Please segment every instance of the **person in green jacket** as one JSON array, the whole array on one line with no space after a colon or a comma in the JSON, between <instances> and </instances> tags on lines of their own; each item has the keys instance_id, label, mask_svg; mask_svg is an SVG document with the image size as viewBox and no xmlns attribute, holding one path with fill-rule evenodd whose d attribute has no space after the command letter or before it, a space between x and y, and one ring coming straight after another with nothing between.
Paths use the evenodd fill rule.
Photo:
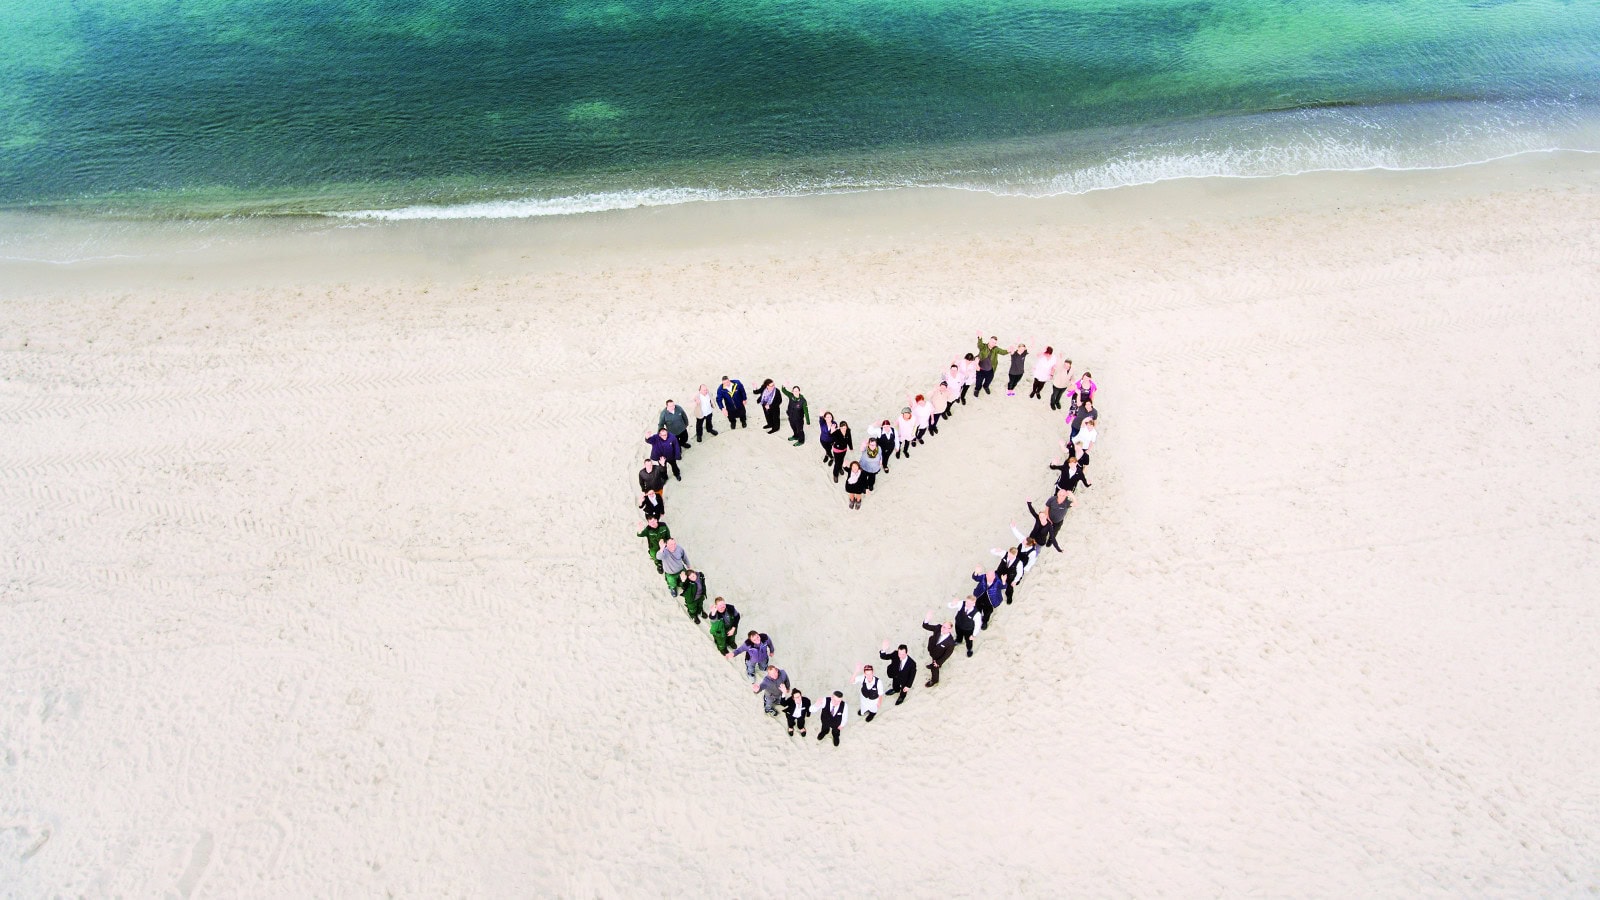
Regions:
<instances>
[{"instance_id":1,"label":"person in green jacket","mask_svg":"<svg viewBox=\"0 0 1600 900\"><path fill-rule=\"evenodd\" d=\"M786 409L788 420L794 433L790 440L796 446L802 446L805 441L804 427L810 423L808 403L801 393L801 389L796 385L792 389L780 388L784 397L788 400Z\"/></svg>"},{"instance_id":2,"label":"person in green jacket","mask_svg":"<svg viewBox=\"0 0 1600 900\"><path fill-rule=\"evenodd\" d=\"M662 564L657 557L662 542L671 536L669 527L664 523L660 522L656 516L651 516L646 519L645 527L636 535L647 539L648 553L660 574L663 569Z\"/></svg>"},{"instance_id":3,"label":"person in green jacket","mask_svg":"<svg viewBox=\"0 0 1600 900\"><path fill-rule=\"evenodd\" d=\"M686 570L682 575L681 585L686 612L697 625L704 615L704 602L706 586L704 577L698 572L694 570Z\"/></svg>"},{"instance_id":4,"label":"person in green jacket","mask_svg":"<svg viewBox=\"0 0 1600 900\"><path fill-rule=\"evenodd\" d=\"M978 367L973 394L977 396L986 392L992 394L992 383L998 363L998 357L1007 353L999 344L997 338L991 336L986 343L980 331L978 335Z\"/></svg>"},{"instance_id":5,"label":"person in green jacket","mask_svg":"<svg viewBox=\"0 0 1600 900\"><path fill-rule=\"evenodd\" d=\"M728 634L728 622L727 618L712 616L710 620L709 628L710 634L719 653L725 655L733 649L734 643Z\"/></svg>"}]
</instances>

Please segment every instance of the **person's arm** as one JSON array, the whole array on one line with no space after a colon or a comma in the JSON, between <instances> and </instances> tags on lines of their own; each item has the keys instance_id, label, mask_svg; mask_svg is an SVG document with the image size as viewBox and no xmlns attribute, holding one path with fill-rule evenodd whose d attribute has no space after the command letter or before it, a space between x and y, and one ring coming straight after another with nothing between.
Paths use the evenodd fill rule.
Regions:
<instances>
[{"instance_id":1,"label":"person's arm","mask_svg":"<svg viewBox=\"0 0 1600 900\"><path fill-rule=\"evenodd\" d=\"M811 421L809 413L809 405L806 399L802 397L801 402L801 407L805 424L809 425Z\"/></svg>"},{"instance_id":2,"label":"person's arm","mask_svg":"<svg viewBox=\"0 0 1600 900\"><path fill-rule=\"evenodd\" d=\"M923 629L932 633L938 633L940 626L932 623L925 619L922 625Z\"/></svg>"},{"instance_id":3,"label":"person's arm","mask_svg":"<svg viewBox=\"0 0 1600 900\"><path fill-rule=\"evenodd\" d=\"M1010 523L1010 529L1014 536L1018 541L1020 546L1026 539L1026 536L1020 532L1015 523Z\"/></svg>"},{"instance_id":4,"label":"person's arm","mask_svg":"<svg viewBox=\"0 0 1600 900\"><path fill-rule=\"evenodd\" d=\"M792 393L786 388L780 386L778 389L783 397L788 400L794 399Z\"/></svg>"}]
</instances>

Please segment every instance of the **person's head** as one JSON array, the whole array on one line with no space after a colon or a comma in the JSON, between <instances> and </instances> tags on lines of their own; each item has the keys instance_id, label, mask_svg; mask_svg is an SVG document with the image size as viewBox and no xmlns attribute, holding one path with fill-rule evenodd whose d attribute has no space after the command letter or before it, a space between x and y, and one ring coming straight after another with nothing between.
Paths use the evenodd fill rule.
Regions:
<instances>
[{"instance_id":1,"label":"person's head","mask_svg":"<svg viewBox=\"0 0 1600 900\"><path fill-rule=\"evenodd\" d=\"M874 673L874 667L871 665L864 665L862 669L863 675L871 677Z\"/></svg>"},{"instance_id":2,"label":"person's head","mask_svg":"<svg viewBox=\"0 0 1600 900\"><path fill-rule=\"evenodd\" d=\"M1014 560L1018 555L1018 548L1014 546L1007 549L1006 560Z\"/></svg>"},{"instance_id":3,"label":"person's head","mask_svg":"<svg viewBox=\"0 0 1600 900\"><path fill-rule=\"evenodd\" d=\"M832 693L832 697L836 700L843 700L844 698L842 691L837 690Z\"/></svg>"},{"instance_id":4,"label":"person's head","mask_svg":"<svg viewBox=\"0 0 1600 900\"><path fill-rule=\"evenodd\" d=\"M925 396L921 394L917 394L914 398L915 402L920 404L926 402Z\"/></svg>"},{"instance_id":5,"label":"person's head","mask_svg":"<svg viewBox=\"0 0 1600 900\"><path fill-rule=\"evenodd\" d=\"M1069 492L1064 488L1058 487L1055 497L1058 502L1063 502L1069 497Z\"/></svg>"},{"instance_id":6,"label":"person's head","mask_svg":"<svg viewBox=\"0 0 1600 900\"><path fill-rule=\"evenodd\" d=\"M886 419L881 422L880 427L882 433L887 434L892 432L892 422Z\"/></svg>"},{"instance_id":7,"label":"person's head","mask_svg":"<svg viewBox=\"0 0 1600 900\"><path fill-rule=\"evenodd\" d=\"M910 419L912 416L912 411L911 407L904 407L901 412L901 419Z\"/></svg>"},{"instance_id":8,"label":"person's head","mask_svg":"<svg viewBox=\"0 0 1600 900\"><path fill-rule=\"evenodd\" d=\"M725 375L720 378L721 385L725 387L731 385L731 380L729 376Z\"/></svg>"},{"instance_id":9,"label":"person's head","mask_svg":"<svg viewBox=\"0 0 1600 900\"><path fill-rule=\"evenodd\" d=\"M663 426L658 432L658 437L665 438L669 437L669 432L667 428Z\"/></svg>"},{"instance_id":10,"label":"person's head","mask_svg":"<svg viewBox=\"0 0 1600 900\"><path fill-rule=\"evenodd\" d=\"M1047 345L1042 355L1049 356L1053 355L1053 346Z\"/></svg>"},{"instance_id":11,"label":"person's head","mask_svg":"<svg viewBox=\"0 0 1600 900\"><path fill-rule=\"evenodd\" d=\"M904 644L900 644L897 649L897 654L901 660L906 658L908 654L908 647Z\"/></svg>"},{"instance_id":12,"label":"person's head","mask_svg":"<svg viewBox=\"0 0 1600 900\"><path fill-rule=\"evenodd\" d=\"M791 392L797 396L801 394L801 390L800 386L796 385L791 385Z\"/></svg>"},{"instance_id":13,"label":"person's head","mask_svg":"<svg viewBox=\"0 0 1600 900\"><path fill-rule=\"evenodd\" d=\"M868 444L865 451L868 458L877 458L880 453L880 449L875 440L874 441ZM875 428L872 437L875 439L878 435Z\"/></svg>"},{"instance_id":14,"label":"person's head","mask_svg":"<svg viewBox=\"0 0 1600 900\"><path fill-rule=\"evenodd\" d=\"M991 345L997 345L999 342L996 336L991 335L987 342Z\"/></svg>"},{"instance_id":15,"label":"person's head","mask_svg":"<svg viewBox=\"0 0 1600 900\"><path fill-rule=\"evenodd\" d=\"M1049 523L1049 514L1048 510L1040 510L1038 514L1038 520L1042 523Z\"/></svg>"},{"instance_id":16,"label":"person's head","mask_svg":"<svg viewBox=\"0 0 1600 900\"><path fill-rule=\"evenodd\" d=\"M1085 399L1082 404L1083 408L1086 412L1093 411L1094 407L1092 399Z\"/></svg>"},{"instance_id":17,"label":"person's head","mask_svg":"<svg viewBox=\"0 0 1600 900\"><path fill-rule=\"evenodd\" d=\"M678 546L675 538L668 537L666 540L664 545L670 550L676 550Z\"/></svg>"},{"instance_id":18,"label":"person's head","mask_svg":"<svg viewBox=\"0 0 1600 900\"><path fill-rule=\"evenodd\" d=\"M1026 344L1018 342L1020 343L1016 347L1016 352L1021 353L1027 353L1027 348Z\"/></svg>"},{"instance_id":19,"label":"person's head","mask_svg":"<svg viewBox=\"0 0 1600 900\"><path fill-rule=\"evenodd\" d=\"M768 378L763 380L761 386L761 390L765 391L764 390L775 385L774 379Z\"/></svg>"},{"instance_id":20,"label":"person's head","mask_svg":"<svg viewBox=\"0 0 1600 900\"><path fill-rule=\"evenodd\" d=\"M655 527L658 523L658 517L654 514L647 515L646 522L648 526Z\"/></svg>"},{"instance_id":21,"label":"person's head","mask_svg":"<svg viewBox=\"0 0 1600 900\"><path fill-rule=\"evenodd\" d=\"M768 676L775 679L779 673L779 668L775 665L769 665L766 670Z\"/></svg>"},{"instance_id":22,"label":"person's head","mask_svg":"<svg viewBox=\"0 0 1600 900\"><path fill-rule=\"evenodd\" d=\"M704 394L709 394L709 387L705 384L699 385L699 393Z\"/></svg>"},{"instance_id":23,"label":"person's head","mask_svg":"<svg viewBox=\"0 0 1600 900\"><path fill-rule=\"evenodd\" d=\"M848 434L849 430L849 425L847 421L842 420L838 421L837 430L844 432Z\"/></svg>"},{"instance_id":24,"label":"person's head","mask_svg":"<svg viewBox=\"0 0 1600 900\"><path fill-rule=\"evenodd\" d=\"M956 362L952 362L949 368L951 372L956 372L960 369Z\"/></svg>"},{"instance_id":25,"label":"person's head","mask_svg":"<svg viewBox=\"0 0 1600 900\"><path fill-rule=\"evenodd\" d=\"M669 411L675 410L675 401L671 399L665 400L665 408Z\"/></svg>"},{"instance_id":26,"label":"person's head","mask_svg":"<svg viewBox=\"0 0 1600 900\"><path fill-rule=\"evenodd\" d=\"M718 611L723 611L726 606L726 602L724 598L719 596L714 599L714 608Z\"/></svg>"},{"instance_id":27,"label":"person's head","mask_svg":"<svg viewBox=\"0 0 1600 900\"><path fill-rule=\"evenodd\" d=\"M654 468L656 464L655 458L646 458L643 462L643 469L648 472Z\"/></svg>"},{"instance_id":28,"label":"person's head","mask_svg":"<svg viewBox=\"0 0 1600 900\"><path fill-rule=\"evenodd\" d=\"M852 462L850 465L850 472L853 474L859 473L861 469L860 462Z\"/></svg>"},{"instance_id":29,"label":"person's head","mask_svg":"<svg viewBox=\"0 0 1600 900\"><path fill-rule=\"evenodd\" d=\"M796 700L797 702L804 697L802 691L797 688L790 690L790 696Z\"/></svg>"},{"instance_id":30,"label":"person's head","mask_svg":"<svg viewBox=\"0 0 1600 900\"><path fill-rule=\"evenodd\" d=\"M969 362L975 361L975 355L971 353L967 353L964 357L964 361Z\"/></svg>"},{"instance_id":31,"label":"person's head","mask_svg":"<svg viewBox=\"0 0 1600 900\"><path fill-rule=\"evenodd\" d=\"M954 626L952 621L946 621L941 624L941 633L946 634L950 633Z\"/></svg>"},{"instance_id":32,"label":"person's head","mask_svg":"<svg viewBox=\"0 0 1600 900\"><path fill-rule=\"evenodd\" d=\"M759 631L752 630L747 633L747 640L753 644L759 643Z\"/></svg>"},{"instance_id":33,"label":"person's head","mask_svg":"<svg viewBox=\"0 0 1600 900\"><path fill-rule=\"evenodd\" d=\"M831 425L835 421L831 411L824 411L821 416L821 420Z\"/></svg>"},{"instance_id":34,"label":"person's head","mask_svg":"<svg viewBox=\"0 0 1600 900\"><path fill-rule=\"evenodd\" d=\"M1031 537L1024 540L1024 548L1028 550L1033 550L1037 548L1037 542Z\"/></svg>"},{"instance_id":35,"label":"person's head","mask_svg":"<svg viewBox=\"0 0 1600 900\"><path fill-rule=\"evenodd\" d=\"M687 569L683 573L686 580L693 581L698 581L698 574L695 570Z\"/></svg>"},{"instance_id":36,"label":"person's head","mask_svg":"<svg viewBox=\"0 0 1600 900\"><path fill-rule=\"evenodd\" d=\"M1071 359L1062 359L1061 364L1070 370L1072 366L1073 362Z\"/></svg>"}]
</instances>

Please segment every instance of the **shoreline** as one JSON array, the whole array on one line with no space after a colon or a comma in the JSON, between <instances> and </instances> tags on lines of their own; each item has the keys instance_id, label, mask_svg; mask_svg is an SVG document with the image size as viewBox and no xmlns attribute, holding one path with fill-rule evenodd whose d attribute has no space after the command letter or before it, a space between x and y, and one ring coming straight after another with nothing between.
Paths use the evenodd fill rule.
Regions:
<instances>
[{"instance_id":1,"label":"shoreline","mask_svg":"<svg viewBox=\"0 0 1600 900\"><path fill-rule=\"evenodd\" d=\"M968 189L917 187L796 196L730 199L537 218L355 221L332 217L308 217L169 221L81 218L32 213L0 213L0 297L153 286L178 289L251 288L357 280L374 283L485 281L576 267L605 267L706 255L735 257L775 246L813 251L871 247L895 235L1000 235L1052 229L1170 228L1205 220L1229 221L1272 214L1408 204L1521 190L1591 189L1600 184L1600 155L1582 151L1533 151L1494 161L1430 169L1331 171L1269 176L1203 176L1050 197L1015 196Z\"/></svg>"}]
</instances>

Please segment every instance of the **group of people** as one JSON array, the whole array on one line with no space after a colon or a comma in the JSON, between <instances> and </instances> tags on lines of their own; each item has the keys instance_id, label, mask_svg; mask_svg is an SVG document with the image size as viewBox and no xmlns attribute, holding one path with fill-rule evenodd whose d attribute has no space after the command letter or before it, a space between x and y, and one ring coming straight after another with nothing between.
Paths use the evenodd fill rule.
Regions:
<instances>
[{"instance_id":1,"label":"group of people","mask_svg":"<svg viewBox=\"0 0 1600 900\"><path fill-rule=\"evenodd\" d=\"M716 412L723 412L728 430L747 427L747 406L751 398L740 380L724 376L715 392L703 384L690 404L695 415L694 438L689 437L689 415L671 399L658 414L657 430L644 439L650 449L639 473L639 507L645 519L639 535L672 597L682 599L686 613L696 625L706 621L713 643L727 659L743 658L746 674L767 715L784 717L790 735L806 736L808 719L816 713L821 727L816 739L840 743L840 730L849 718L845 693L837 689L817 703L791 684L788 673L775 663L771 636L753 629L740 636L741 613L721 596L711 597L704 572L696 570L666 523L665 487L669 476L681 481L680 462L692 444L720 434L715 427ZM1073 364L1048 346L1031 360L1032 388L1026 398L1043 400L1043 387L1050 385L1049 409L1065 410L1066 438L1060 442L1061 456L1048 467L1057 473L1053 489L1040 506L1026 500L1031 522L1026 533L1013 521L1014 546L990 551L998 560L990 570L980 566L972 572L973 590L948 605L953 612L941 620L930 611L920 626L927 634L927 688L939 685L941 669L960 645L973 657L975 634L989 628L998 609L1013 602L1015 587L1033 567L1046 547L1062 552L1057 538L1078 486L1090 487L1086 472L1097 437L1096 383L1088 371L1074 377ZM849 508L858 509L892 459L905 459L970 399L992 393L995 374L1005 357L1008 373L1005 396L1015 397L1021 380L1030 373L1030 350L1021 342L1009 348L979 333L976 351L953 360L931 392L912 395L897 417L871 426L857 459L844 463L855 447L849 424L826 411L819 418L819 442L835 482L844 482ZM859 718L873 722L885 696L902 705L914 687L919 666L907 644L881 644L887 687L873 665L858 666L853 682ZM811 412L799 385L780 386L765 378L753 399L762 407L768 434L780 432L779 414L788 416L793 446L804 446Z\"/></svg>"}]
</instances>

